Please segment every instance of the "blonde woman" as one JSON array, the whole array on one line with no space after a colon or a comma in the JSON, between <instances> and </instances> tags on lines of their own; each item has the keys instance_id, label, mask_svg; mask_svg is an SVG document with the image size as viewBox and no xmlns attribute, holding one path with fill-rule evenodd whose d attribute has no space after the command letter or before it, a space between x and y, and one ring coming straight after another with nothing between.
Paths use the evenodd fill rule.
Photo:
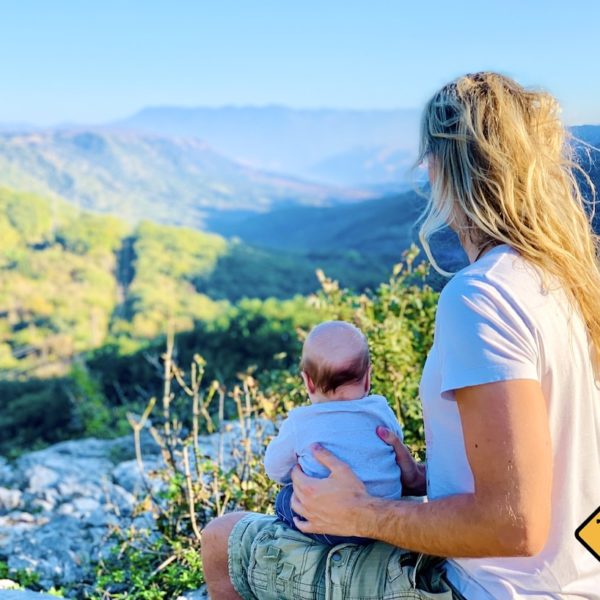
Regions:
<instances>
[{"instance_id":1,"label":"blonde woman","mask_svg":"<svg viewBox=\"0 0 600 600\"><path fill-rule=\"evenodd\" d=\"M432 233L447 224L456 231L471 264L455 274L441 293L436 316L434 343L428 355L420 386L426 434L427 464L417 464L402 443L382 428L376 433L395 448L406 493L428 495L428 502L387 501L371 497L348 467L325 449L315 449L315 457L332 471L327 479L311 479L295 466L293 510L307 519L296 523L300 531L372 538L380 541L364 546L324 547L286 528L271 516L233 513L215 521L204 531L203 552L207 581L213 598L466 598L470 600L559 598L600 600L600 562L577 541L573 532L600 504L600 288L599 241L593 232L573 173L577 168L554 98L547 93L527 90L503 75L487 72L462 76L439 90L424 108L420 160L428 163L432 191L421 227L421 238L429 259L440 272L426 241Z\"/></svg>"}]
</instances>

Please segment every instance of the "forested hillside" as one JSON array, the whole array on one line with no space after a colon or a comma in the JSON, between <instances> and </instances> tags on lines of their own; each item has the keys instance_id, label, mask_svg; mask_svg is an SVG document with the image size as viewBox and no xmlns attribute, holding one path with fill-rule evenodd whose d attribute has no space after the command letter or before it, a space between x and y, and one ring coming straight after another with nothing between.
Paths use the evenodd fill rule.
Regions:
<instances>
[{"instance_id":1,"label":"forested hillside","mask_svg":"<svg viewBox=\"0 0 600 600\"><path fill-rule=\"evenodd\" d=\"M254 251L242 243L231 243L217 235L144 221L134 227L119 219L80 212L64 201L0 189L0 230L2 237L0 311L0 454L74 435L103 435L127 432L126 411L141 407L151 393L160 393L160 381L154 361L163 350L166 331L179 332L180 354L187 360L200 351L211 361L211 375L229 382L255 362L263 367L290 365L285 353L298 346L294 328L313 319L303 297L291 298L298 290L306 294L319 286L313 267L298 257L290 256L279 288L276 280L262 277L279 258L262 250L244 267L244 257ZM233 253L237 256L231 278L218 274L220 260L230 260ZM233 302L228 297L252 296L258 299ZM199 290L207 286L218 300L213 300ZM245 281L235 280L243 272Z\"/></svg>"},{"instance_id":2,"label":"forested hillside","mask_svg":"<svg viewBox=\"0 0 600 600\"><path fill-rule=\"evenodd\" d=\"M418 219L425 207L426 202L424 196L412 191L354 204L329 207L289 207L258 215L253 215L235 223L212 223L212 229L226 235L239 236L244 242L272 250L302 252L310 250L323 256L341 251L357 257L378 256L383 264L388 267L398 261L399 255L412 244L421 247L418 237ZM436 257L443 268L454 272L467 264L467 259L455 235L447 228L435 236L432 248ZM434 272L430 276L429 281L436 289L440 289L446 281Z\"/></svg>"},{"instance_id":3,"label":"forested hillside","mask_svg":"<svg viewBox=\"0 0 600 600\"><path fill-rule=\"evenodd\" d=\"M371 288L384 279L394 261L392 255L367 249L360 254L347 247L320 249L310 252L270 250L188 228L160 225L146 220L133 226L120 219L79 211L64 201L1 189L0 194L0 230L3 240L0 303L0 367L5 375L23 372L47 374L64 372L72 355L100 346L110 339L147 340L164 333L168 322L177 331L191 330L198 321L213 321L243 297L284 299L311 292L318 288L316 269L321 268L353 289Z\"/></svg>"}]
</instances>

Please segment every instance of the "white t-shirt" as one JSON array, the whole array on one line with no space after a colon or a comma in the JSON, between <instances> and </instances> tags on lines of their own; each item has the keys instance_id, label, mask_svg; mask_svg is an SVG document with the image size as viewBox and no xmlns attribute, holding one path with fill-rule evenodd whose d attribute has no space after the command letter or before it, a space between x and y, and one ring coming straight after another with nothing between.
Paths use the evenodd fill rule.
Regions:
<instances>
[{"instance_id":1,"label":"white t-shirt","mask_svg":"<svg viewBox=\"0 0 600 600\"><path fill-rule=\"evenodd\" d=\"M554 598L600 600L600 562L575 539L574 532L600 505L600 390L594 381L587 335L579 312L570 310L564 290L542 290L539 272L512 247L502 243L456 274L441 292L436 317L434 342L426 361L420 386L424 414L427 458L428 494L430 499L474 491L473 476L466 456L460 418L453 390L467 386L513 379L534 379L541 382L547 406L553 453L552 509L550 534L544 549L537 556L448 560L447 576L469 600L542 599Z\"/></svg>"}]
</instances>

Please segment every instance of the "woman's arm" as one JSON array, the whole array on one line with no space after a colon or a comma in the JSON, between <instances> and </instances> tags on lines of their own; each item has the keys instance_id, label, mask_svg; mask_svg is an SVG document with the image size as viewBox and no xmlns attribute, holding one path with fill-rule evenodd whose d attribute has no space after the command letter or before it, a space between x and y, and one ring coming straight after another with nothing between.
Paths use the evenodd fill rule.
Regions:
<instances>
[{"instance_id":1,"label":"woman's arm","mask_svg":"<svg viewBox=\"0 0 600 600\"><path fill-rule=\"evenodd\" d=\"M460 413L467 455L474 479L474 493L453 495L425 503L381 500L368 495L363 484L354 475L349 467L324 450L316 451L315 456L332 471L328 479L316 480L308 477L297 467L293 470L294 494L292 508L308 520L295 522L300 531L362 536L380 540L411 550L440 556L467 557L534 555L542 549L547 539L550 519L552 456L545 400L539 382L532 380L509 380L456 389L455 396Z\"/></svg>"}]
</instances>

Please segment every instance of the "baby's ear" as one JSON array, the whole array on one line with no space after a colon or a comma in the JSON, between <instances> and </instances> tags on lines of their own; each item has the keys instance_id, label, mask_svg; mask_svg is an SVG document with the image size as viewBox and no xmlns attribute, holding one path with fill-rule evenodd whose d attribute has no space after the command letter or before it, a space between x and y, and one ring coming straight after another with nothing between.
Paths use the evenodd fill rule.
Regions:
<instances>
[{"instance_id":1,"label":"baby's ear","mask_svg":"<svg viewBox=\"0 0 600 600\"><path fill-rule=\"evenodd\" d=\"M369 368L366 374L365 381L365 392L368 393L370 389L371 385L371 380L372 366L369 366Z\"/></svg>"},{"instance_id":2,"label":"baby's ear","mask_svg":"<svg viewBox=\"0 0 600 600\"><path fill-rule=\"evenodd\" d=\"M311 378L305 371L301 371L301 376L303 380L305 386L308 392L312 394L316 391L314 383Z\"/></svg>"}]
</instances>

